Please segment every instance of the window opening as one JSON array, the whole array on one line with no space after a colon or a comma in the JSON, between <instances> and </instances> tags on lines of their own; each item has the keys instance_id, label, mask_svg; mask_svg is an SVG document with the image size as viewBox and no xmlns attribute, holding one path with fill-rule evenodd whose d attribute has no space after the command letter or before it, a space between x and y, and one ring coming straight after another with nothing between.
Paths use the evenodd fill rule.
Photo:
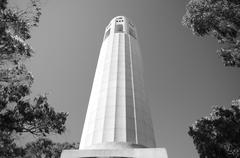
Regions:
<instances>
[{"instance_id":1,"label":"window opening","mask_svg":"<svg viewBox=\"0 0 240 158\"><path fill-rule=\"evenodd\" d=\"M122 32L123 32L123 25L121 24L119 24L115 26L115 33Z\"/></svg>"}]
</instances>

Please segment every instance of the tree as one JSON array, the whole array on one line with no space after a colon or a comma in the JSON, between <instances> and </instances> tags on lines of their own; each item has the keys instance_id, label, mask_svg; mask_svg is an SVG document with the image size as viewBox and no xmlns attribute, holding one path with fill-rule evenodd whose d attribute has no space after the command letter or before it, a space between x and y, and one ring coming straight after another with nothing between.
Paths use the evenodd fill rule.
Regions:
<instances>
[{"instance_id":1,"label":"tree","mask_svg":"<svg viewBox=\"0 0 240 158\"><path fill-rule=\"evenodd\" d=\"M217 39L218 43L223 46L217 52L222 59L225 66L240 67L240 42L239 38L240 24L240 0L190 0L186 7L186 13L183 17L183 24L192 30L193 34L201 37L206 36L211 36ZM240 158L240 100L235 100L229 109L218 106L214 107L209 117L205 117L195 122L189 129L188 133L192 138L197 150L200 155L200 158Z\"/></svg>"},{"instance_id":2,"label":"tree","mask_svg":"<svg viewBox=\"0 0 240 158\"><path fill-rule=\"evenodd\" d=\"M203 118L195 122L189 129L188 133L193 139L193 141L200 156L200 158L240 158L240 99L232 102L231 108L218 107L218 106L214 107L212 111L209 116Z\"/></svg>"},{"instance_id":3,"label":"tree","mask_svg":"<svg viewBox=\"0 0 240 158\"><path fill-rule=\"evenodd\" d=\"M24 148L25 154L23 157L24 158L60 158L62 150L67 149L76 149L78 148L78 144L65 142L66 143L55 143L50 140L51 139L42 138L40 140L39 138L36 142L32 142L25 145L27 146Z\"/></svg>"},{"instance_id":4,"label":"tree","mask_svg":"<svg viewBox=\"0 0 240 158\"><path fill-rule=\"evenodd\" d=\"M23 148L16 145L14 136L23 134L24 133L30 134L34 136L45 136L52 133L62 134L65 130L65 124L67 113L61 112L55 112L53 108L49 104L46 95L40 95L31 100L29 96L31 93L30 89L33 82L33 77L24 64L25 60L31 58L34 52L30 45L26 41L31 38L30 31L32 28L38 26L39 18L41 14L40 1L38 0L30 0L30 6L26 9L13 8L9 5L8 0L0 0L0 158L15 157L22 156L24 152Z\"/></svg>"},{"instance_id":5,"label":"tree","mask_svg":"<svg viewBox=\"0 0 240 158\"><path fill-rule=\"evenodd\" d=\"M193 34L200 36L212 36L217 39L218 43L219 43L224 46L217 51L219 55L222 59L225 66L240 67L240 42L239 38L240 24L240 0L190 0L186 7L186 13L183 17L183 24L192 30Z\"/></svg>"}]
</instances>

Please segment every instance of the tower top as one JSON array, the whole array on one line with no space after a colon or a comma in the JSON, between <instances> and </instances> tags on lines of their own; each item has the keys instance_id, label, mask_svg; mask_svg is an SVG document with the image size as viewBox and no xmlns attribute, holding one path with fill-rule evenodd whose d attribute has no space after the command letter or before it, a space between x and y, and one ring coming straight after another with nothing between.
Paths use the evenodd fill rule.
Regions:
<instances>
[{"instance_id":1,"label":"tower top","mask_svg":"<svg viewBox=\"0 0 240 158\"><path fill-rule=\"evenodd\" d=\"M117 16L113 18L110 22L110 23L115 22L128 22L133 28L134 26L130 19L124 16Z\"/></svg>"},{"instance_id":2,"label":"tower top","mask_svg":"<svg viewBox=\"0 0 240 158\"><path fill-rule=\"evenodd\" d=\"M130 35L134 38L137 39L136 29L132 22L127 17L123 16L117 16L113 18L110 22L105 29L105 33L104 38L105 39L110 35L116 33L125 33Z\"/></svg>"}]
</instances>

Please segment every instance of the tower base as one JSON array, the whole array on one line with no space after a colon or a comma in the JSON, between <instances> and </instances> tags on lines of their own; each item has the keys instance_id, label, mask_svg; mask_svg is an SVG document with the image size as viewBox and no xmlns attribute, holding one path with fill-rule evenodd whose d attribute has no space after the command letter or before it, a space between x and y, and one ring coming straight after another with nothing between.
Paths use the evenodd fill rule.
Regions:
<instances>
[{"instance_id":1,"label":"tower base","mask_svg":"<svg viewBox=\"0 0 240 158\"><path fill-rule=\"evenodd\" d=\"M72 150L64 150L61 155L61 158L168 158L166 149L164 148L134 148L132 149L90 149Z\"/></svg>"}]
</instances>

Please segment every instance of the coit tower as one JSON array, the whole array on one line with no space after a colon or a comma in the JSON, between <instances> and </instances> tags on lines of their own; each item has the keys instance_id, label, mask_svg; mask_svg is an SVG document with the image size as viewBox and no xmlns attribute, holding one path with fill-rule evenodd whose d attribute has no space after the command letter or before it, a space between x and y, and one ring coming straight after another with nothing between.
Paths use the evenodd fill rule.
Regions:
<instances>
[{"instance_id":1,"label":"coit tower","mask_svg":"<svg viewBox=\"0 0 240 158\"><path fill-rule=\"evenodd\" d=\"M147 103L147 98L144 89L142 61L141 56L136 29L130 20L123 16L119 16L112 19L108 26L106 27L98 61L90 97L86 116L81 138L79 150L73 151L64 151L61 158L70 157L68 158L83 157L133 157L140 158L145 157L152 158L156 157L161 158L167 158L167 154L165 148L156 148L153 128L150 111L149 107Z\"/></svg>"}]
</instances>

